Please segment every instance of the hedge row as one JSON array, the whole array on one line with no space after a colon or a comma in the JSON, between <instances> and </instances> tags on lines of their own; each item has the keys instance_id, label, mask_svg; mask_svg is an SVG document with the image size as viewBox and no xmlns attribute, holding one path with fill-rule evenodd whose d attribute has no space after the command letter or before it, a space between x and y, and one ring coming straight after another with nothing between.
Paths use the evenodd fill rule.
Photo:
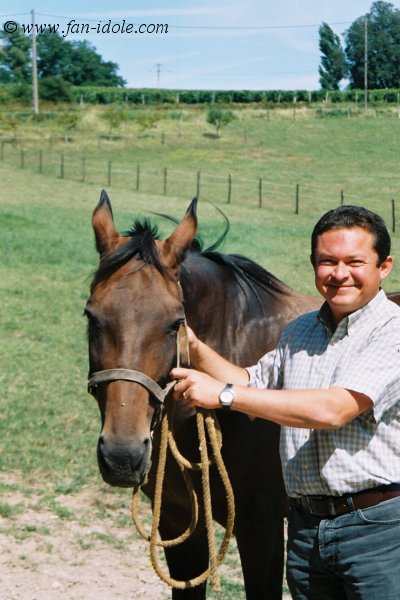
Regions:
<instances>
[{"instance_id":1,"label":"hedge row","mask_svg":"<svg viewBox=\"0 0 400 600\"><path fill-rule=\"evenodd\" d=\"M256 103L285 104L297 102L304 103L318 103L328 100L333 103L356 102L364 102L364 91L360 90L328 91L323 90L315 91L297 90L293 91L277 90L254 91L244 90L219 91L197 90L169 90L109 88L87 87L73 88L72 92L75 100L95 104L107 104L117 102L124 102L137 105L142 104L207 104L217 103L224 104L250 104ZM374 90L368 92L370 102L398 103L400 96L399 90Z\"/></svg>"},{"instance_id":2,"label":"hedge row","mask_svg":"<svg viewBox=\"0 0 400 600\"><path fill-rule=\"evenodd\" d=\"M217 91L199 90L137 89L88 86L75 87L71 86L70 91L71 101L75 103L81 102L95 104L126 103L136 105L185 104L189 105L218 103L223 104L267 104L320 103L328 100L333 104L364 102L364 90L327 91L323 90L315 91L297 90L293 91L277 90L254 91L246 90ZM16 99L28 104L31 100L31 89L29 85L6 84L0 84L0 104L6 104ZM368 91L368 99L370 103L400 104L400 91L396 89L380 89Z\"/></svg>"}]
</instances>

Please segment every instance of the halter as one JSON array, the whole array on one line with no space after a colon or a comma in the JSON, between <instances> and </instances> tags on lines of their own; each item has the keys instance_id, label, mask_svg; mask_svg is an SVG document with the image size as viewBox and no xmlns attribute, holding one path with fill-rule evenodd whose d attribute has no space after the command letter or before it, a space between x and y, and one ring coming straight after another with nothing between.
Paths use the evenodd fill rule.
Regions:
<instances>
[{"instance_id":1,"label":"halter","mask_svg":"<svg viewBox=\"0 0 400 600\"><path fill-rule=\"evenodd\" d=\"M158 383L148 376L140 371L122 368L114 368L96 372L91 375L88 380L88 392L94 396L96 389L99 384L122 380L138 383L147 389L156 400L157 403L152 423L151 430L153 431L158 424L160 422L165 400L171 390L176 383L176 380L172 380L162 389ZM190 362L186 319L180 324L177 335L177 367L184 366L189 366Z\"/></svg>"}]
</instances>

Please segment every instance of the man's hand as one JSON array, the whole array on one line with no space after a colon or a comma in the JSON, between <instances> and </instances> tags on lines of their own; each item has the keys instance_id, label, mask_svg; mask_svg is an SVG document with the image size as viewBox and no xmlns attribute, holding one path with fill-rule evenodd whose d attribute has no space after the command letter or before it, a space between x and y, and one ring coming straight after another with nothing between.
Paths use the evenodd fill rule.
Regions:
<instances>
[{"instance_id":1,"label":"man's hand","mask_svg":"<svg viewBox=\"0 0 400 600\"><path fill-rule=\"evenodd\" d=\"M224 387L224 383L215 379L204 373L192 369L174 368L171 372L171 378L179 380L174 387L174 399L176 400L182 396L190 407L199 407L209 409L220 408L219 395Z\"/></svg>"}]
</instances>

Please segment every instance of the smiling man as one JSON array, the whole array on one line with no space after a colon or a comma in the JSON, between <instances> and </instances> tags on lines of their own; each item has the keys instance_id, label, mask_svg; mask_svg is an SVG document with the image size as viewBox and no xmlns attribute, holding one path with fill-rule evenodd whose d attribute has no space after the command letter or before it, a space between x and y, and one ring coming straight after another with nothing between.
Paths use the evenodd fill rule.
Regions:
<instances>
[{"instance_id":1,"label":"smiling man","mask_svg":"<svg viewBox=\"0 0 400 600\"><path fill-rule=\"evenodd\" d=\"M288 525L287 576L290 590L295 600L398 600L400 584L400 309L386 298L380 284L390 273L393 263L390 253L390 237L382 218L363 207L342 206L325 214L314 227L311 243L311 262L314 268L316 288L325 300L321 310L301 316L286 327L276 349L262 357L257 365L244 369L231 364L189 332L192 364L196 369L173 369L172 376L180 381L175 385L175 397L183 396L191 406L239 411L254 417L269 419L281 425L281 453L283 473L290 504Z\"/></svg>"}]
</instances>

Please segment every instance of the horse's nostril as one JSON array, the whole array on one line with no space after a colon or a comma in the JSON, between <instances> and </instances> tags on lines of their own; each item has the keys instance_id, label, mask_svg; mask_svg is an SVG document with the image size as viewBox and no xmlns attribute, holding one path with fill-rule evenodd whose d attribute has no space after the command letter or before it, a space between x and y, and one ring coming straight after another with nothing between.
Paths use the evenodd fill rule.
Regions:
<instances>
[{"instance_id":1,"label":"horse's nostril","mask_svg":"<svg viewBox=\"0 0 400 600\"><path fill-rule=\"evenodd\" d=\"M98 451L105 459L109 451L109 445L104 437L101 435L98 440Z\"/></svg>"},{"instance_id":2,"label":"horse's nostril","mask_svg":"<svg viewBox=\"0 0 400 600\"><path fill-rule=\"evenodd\" d=\"M102 435L98 437L98 463L104 480L112 485L118 485L123 487L135 485L142 482L150 467L151 442L149 438L124 443L120 440L111 439L106 436Z\"/></svg>"}]
</instances>

